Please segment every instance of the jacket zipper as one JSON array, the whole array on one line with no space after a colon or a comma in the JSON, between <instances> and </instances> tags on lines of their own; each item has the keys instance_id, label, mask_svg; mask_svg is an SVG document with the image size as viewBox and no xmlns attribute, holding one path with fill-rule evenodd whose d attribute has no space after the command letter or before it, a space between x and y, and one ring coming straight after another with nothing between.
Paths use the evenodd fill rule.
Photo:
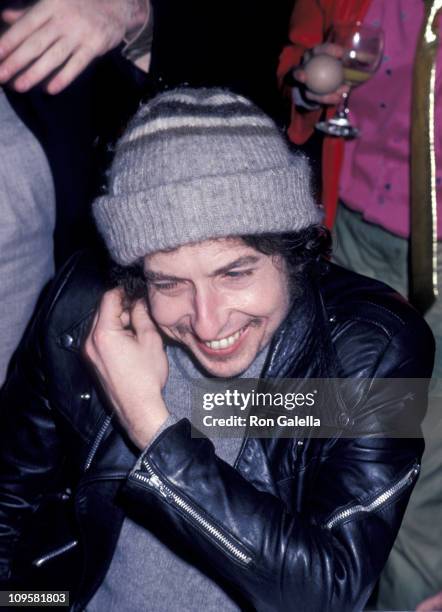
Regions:
<instances>
[{"instance_id":1,"label":"jacket zipper","mask_svg":"<svg viewBox=\"0 0 442 612\"><path fill-rule=\"evenodd\" d=\"M213 538L238 561L246 565L252 561L252 557L246 554L215 526L185 500L166 485L154 471L149 462L144 458L142 463L146 470L147 476L138 470L130 476L147 485L156 491L169 502L173 503L200 527Z\"/></svg>"},{"instance_id":2,"label":"jacket zipper","mask_svg":"<svg viewBox=\"0 0 442 612\"><path fill-rule=\"evenodd\" d=\"M105 419L97 434L93 444L87 457L84 467L84 471L86 471L91 467L92 462L100 443L103 438L106 431L112 419L112 415L108 415Z\"/></svg>"},{"instance_id":3,"label":"jacket zipper","mask_svg":"<svg viewBox=\"0 0 442 612\"><path fill-rule=\"evenodd\" d=\"M60 555L65 553L74 548L78 545L78 540L74 540L70 542L58 548L57 548L43 556L36 559L31 564L36 567L41 567L47 562Z\"/></svg>"},{"instance_id":4,"label":"jacket zipper","mask_svg":"<svg viewBox=\"0 0 442 612\"><path fill-rule=\"evenodd\" d=\"M412 484L419 472L420 468L419 464L415 464L402 478L386 491L377 497L367 505L359 504L342 511L334 515L325 525L326 529L331 529L336 526L340 522L360 513L366 513L374 511L378 509L396 495L403 489Z\"/></svg>"}]
</instances>

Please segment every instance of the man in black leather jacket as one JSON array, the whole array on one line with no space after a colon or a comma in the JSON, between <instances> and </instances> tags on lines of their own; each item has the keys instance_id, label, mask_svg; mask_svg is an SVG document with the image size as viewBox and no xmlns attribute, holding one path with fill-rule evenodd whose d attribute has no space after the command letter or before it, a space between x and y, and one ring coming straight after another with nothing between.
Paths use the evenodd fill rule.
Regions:
<instances>
[{"instance_id":1,"label":"man in black leather jacket","mask_svg":"<svg viewBox=\"0 0 442 612\"><path fill-rule=\"evenodd\" d=\"M326 263L322 258L327 243L311 193L307 161L291 154L273 122L243 97L220 90L181 89L162 94L140 109L118 144L110 174L108 192L94 203L95 220L115 263L119 286L109 290L108 264L95 254L79 254L70 261L55 282L17 354L1 398L0 565L3 588L69 588L73 610L191 610L208 609L305 610L359 610L365 605L391 548L419 470L423 444L417 433L426 405L426 384L415 387L408 380L430 378L434 349L431 333L419 315L388 287ZM191 391L216 379L242 376L264 379L344 379L343 391L325 402L332 433L324 438L293 428L292 435L220 440L190 434ZM397 436L397 423L403 424L408 437ZM382 379L401 379L401 386L382 383Z\"/></svg>"}]
</instances>

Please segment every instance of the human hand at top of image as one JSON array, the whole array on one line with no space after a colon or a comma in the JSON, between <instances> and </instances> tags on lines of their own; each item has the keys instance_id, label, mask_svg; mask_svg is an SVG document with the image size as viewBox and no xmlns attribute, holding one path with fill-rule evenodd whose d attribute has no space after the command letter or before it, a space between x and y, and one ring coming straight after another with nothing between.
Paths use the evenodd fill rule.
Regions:
<instances>
[{"instance_id":1,"label":"human hand at top of image","mask_svg":"<svg viewBox=\"0 0 442 612\"><path fill-rule=\"evenodd\" d=\"M149 314L144 300L138 300L131 307L126 308L124 291L119 287L105 293L100 304L84 348L85 355L92 365L104 391L121 424L135 445L141 449L147 445L169 415L161 393L166 383L168 375L168 362L161 337Z\"/></svg>"},{"instance_id":2,"label":"human hand at top of image","mask_svg":"<svg viewBox=\"0 0 442 612\"><path fill-rule=\"evenodd\" d=\"M16 91L23 92L46 80L46 90L51 94L57 94L73 82L93 60L114 48L124 40L129 41L137 36L149 18L150 8L150 0L40 0L24 7L20 4L14 3L0 12L1 21L7 25L7 29L0 37L0 85L9 82Z\"/></svg>"},{"instance_id":3,"label":"human hand at top of image","mask_svg":"<svg viewBox=\"0 0 442 612\"><path fill-rule=\"evenodd\" d=\"M343 96L349 92L350 87L343 82L344 78L342 66L340 60L344 53L343 48L336 44L327 42L315 47L304 54L301 64L293 69L293 77L298 83L302 85L302 94L308 102L317 103L323 105L335 105L339 104Z\"/></svg>"}]
</instances>

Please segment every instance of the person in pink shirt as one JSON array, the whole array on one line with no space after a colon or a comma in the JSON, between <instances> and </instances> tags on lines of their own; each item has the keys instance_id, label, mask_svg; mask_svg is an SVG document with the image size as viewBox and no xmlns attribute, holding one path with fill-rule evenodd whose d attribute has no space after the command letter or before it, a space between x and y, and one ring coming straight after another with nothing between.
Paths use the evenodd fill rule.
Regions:
<instances>
[{"instance_id":1,"label":"person in pink shirt","mask_svg":"<svg viewBox=\"0 0 442 612\"><path fill-rule=\"evenodd\" d=\"M410 193L409 161L410 157L410 124L412 93L412 74L417 42L424 13L424 4L422 0L373 0L364 21L368 25L382 26L385 36L384 52L381 65L373 77L352 91L350 99L350 109L352 120L361 130L361 137L346 142L339 191L340 198L350 210L359 212L364 220L378 226L401 238L408 238L410 234L410 213L409 209ZM440 162L437 168L437 193L438 207L442 210L442 104L436 104L436 157ZM437 61L436 99L442 100L442 61ZM442 214L437 219L438 239L442 238ZM399 288L406 294L406 288L400 284Z\"/></svg>"},{"instance_id":2,"label":"person in pink shirt","mask_svg":"<svg viewBox=\"0 0 442 612\"><path fill-rule=\"evenodd\" d=\"M363 17L363 23L380 27L384 30L385 44L380 67L372 78L352 91L350 99L350 119L360 130L360 137L345 142L342 165L338 146L334 143L336 154L330 156L330 138L326 139L324 152L336 168L340 166L338 189L339 202L334 227L335 259L339 264L358 272L384 281L406 296L409 292L408 269L408 255L410 231L410 143L413 67L424 16L424 0L374 0L356 3L344 0L334 2L297 0L292 17L290 35L291 44L284 49L280 59L279 77L287 94L287 82L293 77L296 87L291 91L292 121L287 134L297 144L301 144L309 134L321 106L329 107L338 103L343 92L343 87L327 95L318 95L304 88L303 52L333 52L322 39L316 47L316 34L327 35L327 30L336 20L347 19L352 10ZM436 338L437 348L432 397L424 428L427 449L423 459L422 474L411 500L399 535L380 583L378 610L442 610L442 425L440 408L442 404L442 299L438 298L426 315ZM435 137L437 218L439 295L442 287L442 97L442 44L437 53L435 80ZM326 204L330 205L330 184L323 186ZM333 182L328 164L322 177ZM300 58L300 63L290 64L291 59ZM442 17L438 24L439 33L442 28ZM327 220L333 216L327 209Z\"/></svg>"}]
</instances>

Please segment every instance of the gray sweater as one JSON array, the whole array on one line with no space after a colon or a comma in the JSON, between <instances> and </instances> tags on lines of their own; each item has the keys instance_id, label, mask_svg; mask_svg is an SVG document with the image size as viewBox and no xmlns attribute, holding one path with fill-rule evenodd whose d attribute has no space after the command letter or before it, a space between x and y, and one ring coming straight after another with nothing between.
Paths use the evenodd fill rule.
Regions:
<instances>
[{"instance_id":1,"label":"gray sweater","mask_svg":"<svg viewBox=\"0 0 442 612\"><path fill-rule=\"evenodd\" d=\"M87 606L86 612L191 612L220 612L239 611L236 604L215 582L172 551L147 529L126 517L123 524L111 564L101 585ZM163 394L170 416L160 431L184 417L191 418L192 385L203 385L205 389L210 388L211 382L195 365L184 350L178 347L168 347L169 375ZM242 442L241 438L217 438L212 440L218 456L231 465L235 462ZM267 353L266 348L257 357L247 371L242 374L242 378L259 378Z\"/></svg>"}]
</instances>

